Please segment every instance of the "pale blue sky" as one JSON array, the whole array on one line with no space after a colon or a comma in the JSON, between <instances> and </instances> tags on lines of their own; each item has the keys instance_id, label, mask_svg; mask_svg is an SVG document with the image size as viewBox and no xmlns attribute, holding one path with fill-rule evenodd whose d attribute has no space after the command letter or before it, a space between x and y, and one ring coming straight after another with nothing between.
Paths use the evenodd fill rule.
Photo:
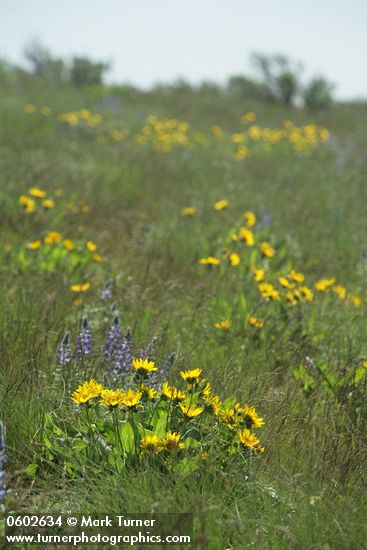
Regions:
<instances>
[{"instance_id":1,"label":"pale blue sky","mask_svg":"<svg viewBox=\"0 0 367 550\"><path fill-rule=\"evenodd\" d=\"M323 74L338 85L336 92L338 97L345 98L367 96L367 0L1 0L0 5L0 55L20 62L25 42L36 37L57 55L86 54L94 58L110 60L114 63L109 79L118 82L127 81L145 87L157 82L183 77L195 83L204 79L222 82L230 75L250 72L249 55L253 50L268 53L282 52L306 64L309 74Z\"/></svg>"}]
</instances>

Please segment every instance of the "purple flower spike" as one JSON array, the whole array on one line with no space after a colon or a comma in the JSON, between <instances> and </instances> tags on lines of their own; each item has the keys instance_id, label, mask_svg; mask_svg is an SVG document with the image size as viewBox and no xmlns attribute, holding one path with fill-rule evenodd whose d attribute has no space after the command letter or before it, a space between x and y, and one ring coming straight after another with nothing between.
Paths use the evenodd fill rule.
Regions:
<instances>
[{"instance_id":1,"label":"purple flower spike","mask_svg":"<svg viewBox=\"0 0 367 550\"><path fill-rule=\"evenodd\" d=\"M56 353L57 363L60 366L67 364L71 361L72 357L72 351L70 341L70 333L68 330L64 336L62 342L58 345Z\"/></svg>"},{"instance_id":2,"label":"purple flower spike","mask_svg":"<svg viewBox=\"0 0 367 550\"><path fill-rule=\"evenodd\" d=\"M122 336L122 333L118 315L117 314L114 318L109 330L107 334L105 346L104 351L104 358L107 359L111 358L113 354L117 348Z\"/></svg>"},{"instance_id":3,"label":"purple flower spike","mask_svg":"<svg viewBox=\"0 0 367 550\"><path fill-rule=\"evenodd\" d=\"M91 330L89 326L87 317L83 317L82 322L77 341L76 350L76 357L79 359L87 357L91 354L92 350L92 334Z\"/></svg>"},{"instance_id":4,"label":"purple flower spike","mask_svg":"<svg viewBox=\"0 0 367 550\"><path fill-rule=\"evenodd\" d=\"M112 300L112 281L108 280L103 286L100 293L100 296L102 300Z\"/></svg>"}]
</instances>

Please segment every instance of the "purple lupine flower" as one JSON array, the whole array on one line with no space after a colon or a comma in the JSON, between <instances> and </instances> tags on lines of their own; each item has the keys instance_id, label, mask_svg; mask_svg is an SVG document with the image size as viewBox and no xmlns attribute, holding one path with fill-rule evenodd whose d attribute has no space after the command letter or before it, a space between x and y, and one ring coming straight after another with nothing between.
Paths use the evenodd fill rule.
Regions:
<instances>
[{"instance_id":1,"label":"purple lupine flower","mask_svg":"<svg viewBox=\"0 0 367 550\"><path fill-rule=\"evenodd\" d=\"M141 348L138 354L138 358L145 359L147 359L154 362L154 350L157 339L157 337L153 337L151 341L149 343L145 348Z\"/></svg>"},{"instance_id":2,"label":"purple lupine flower","mask_svg":"<svg viewBox=\"0 0 367 550\"><path fill-rule=\"evenodd\" d=\"M70 333L68 330L64 336L62 342L58 345L56 353L57 362L58 366L61 366L66 364L70 362L72 358L72 351L70 341Z\"/></svg>"},{"instance_id":3,"label":"purple lupine flower","mask_svg":"<svg viewBox=\"0 0 367 550\"><path fill-rule=\"evenodd\" d=\"M121 377L123 382L127 374L131 369L133 352L133 343L132 336L130 328L128 328L124 336L120 340L116 350L113 363L113 373L115 378L122 376Z\"/></svg>"},{"instance_id":4,"label":"purple lupine flower","mask_svg":"<svg viewBox=\"0 0 367 550\"><path fill-rule=\"evenodd\" d=\"M100 298L103 300L112 300L112 281L110 280L108 280L103 286L100 293Z\"/></svg>"},{"instance_id":5,"label":"purple lupine flower","mask_svg":"<svg viewBox=\"0 0 367 550\"><path fill-rule=\"evenodd\" d=\"M7 490L5 480L5 472L3 468L3 466L7 459L5 452L4 430L2 421L0 421L0 503L4 500L7 494Z\"/></svg>"},{"instance_id":6,"label":"purple lupine flower","mask_svg":"<svg viewBox=\"0 0 367 550\"><path fill-rule=\"evenodd\" d=\"M260 229L264 229L270 226L272 222L272 216L270 212L265 212L261 217L257 225L257 229L262 230Z\"/></svg>"},{"instance_id":7,"label":"purple lupine flower","mask_svg":"<svg viewBox=\"0 0 367 550\"><path fill-rule=\"evenodd\" d=\"M118 315L115 316L107 334L105 346L104 351L104 358L107 359L111 358L117 347L122 337L122 333Z\"/></svg>"},{"instance_id":8,"label":"purple lupine flower","mask_svg":"<svg viewBox=\"0 0 367 550\"><path fill-rule=\"evenodd\" d=\"M92 351L92 333L88 323L88 319L85 315L82 320L81 326L78 337L76 347L76 357L79 359L86 357L90 355Z\"/></svg>"},{"instance_id":9,"label":"purple lupine flower","mask_svg":"<svg viewBox=\"0 0 367 550\"><path fill-rule=\"evenodd\" d=\"M123 368L124 371L127 372L129 371L132 365L133 353L133 340L131 330L132 329L128 328L124 336L125 348L125 352Z\"/></svg>"}]
</instances>

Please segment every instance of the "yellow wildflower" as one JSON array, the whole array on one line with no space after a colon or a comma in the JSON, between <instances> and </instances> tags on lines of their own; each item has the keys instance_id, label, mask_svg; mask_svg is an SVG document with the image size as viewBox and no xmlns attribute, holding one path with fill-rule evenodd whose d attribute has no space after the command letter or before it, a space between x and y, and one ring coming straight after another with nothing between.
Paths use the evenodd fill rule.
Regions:
<instances>
[{"instance_id":1,"label":"yellow wildflower","mask_svg":"<svg viewBox=\"0 0 367 550\"><path fill-rule=\"evenodd\" d=\"M87 241L86 244L87 249L91 252L95 252L97 250L97 246L94 242L90 241Z\"/></svg>"},{"instance_id":2,"label":"yellow wildflower","mask_svg":"<svg viewBox=\"0 0 367 550\"><path fill-rule=\"evenodd\" d=\"M253 227L256 223L256 215L251 211L245 211L244 214L245 219L248 227Z\"/></svg>"},{"instance_id":3,"label":"yellow wildflower","mask_svg":"<svg viewBox=\"0 0 367 550\"><path fill-rule=\"evenodd\" d=\"M221 260L215 257L209 256L210 257L202 258L199 260L199 264L204 265L219 265Z\"/></svg>"},{"instance_id":4,"label":"yellow wildflower","mask_svg":"<svg viewBox=\"0 0 367 550\"><path fill-rule=\"evenodd\" d=\"M260 268L255 267L257 266L253 266L250 268L252 273L254 274L254 278L256 282L260 282L264 279L265 273L264 269Z\"/></svg>"},{"instance_id":5,"label":"yellow wildflower","mask_svg":"<svg viewBox=\"0 0 367 550\"><path fill-rule=\"evenodd\" d=\"M269 283L264 282L259 284L259 289L262 296L264 298L267 300L279 300L280 296L279 291L276 290L273 285Z\"/></svg>"},{"instance_id":6,"label":"yellow wildflower","mask_svg":"<svg viewBox=\"0 0 367 550\"><path fill-rule=\"evenodd\" d=\"M238 437L240 442L243 447L260 452L264 452L264 448L260 446L260 441L256 436L255 434L251 433L249 429L245 429L242 431L237 432Z\"/></svg>"},{"instance_id":7,"label":"yellow wildflower","mask_svg":"<svg viewBox=\"0 0 367 550\"><path fill-rule=\"evenodd\" d=\"M153 454L157 454L165 449L165 446L162 440L159 436L155 435L147 435L142 437L140 441L140 445L143 450L144 451Z\"/></svg>"},{"instance_id":8,"label":"yellow wildflower","mask_svg":"<svg viewBox=\"0 0 367 550\"><path fill-rule=\"evenodd\" d=\"M74 249L74 245L72 241L69 239L65 239L63 242L63 244L66 250L70 251Z\"/></svg>"},{"instance_id":9,"label":"yellow wildflower","mask_svg":"<svg viewBox=\"0 0 367 550\"><path fill-rule=\"evenodd\" d=\"M153 400L158 398L158 392L154 388L150 388L145 385L141 383L140 385L139 383L139 391L143 393L142 394L147 396L147 398Z\"/></svg>"},{"instance_id":10,"label":"yellow wildflower","mask_svg":"<svg viewBox=\"0 0 367 550\"><path fill-rule=\"evenodd\" d=\"M89 380L91 381L86 381L75 390L72 395L71 398L74 402L80 405L86 404L90 402L94 398L98 397L101 393L103 389L103 385L98 383L93 379Z\"/></svg>"},{"instance_id":11,"label":"yellow wildflower","mask_svg":"<svg viewBox=\"0 0 367 550\"><path fill-rule=\"evenodd\" d=\"M241 133L235 133L231 135L231 141L234 143L241 143L245 141L245 134Z\"/></svg>"},{"instance_id":12,"label":"yellow wildflower","mask_svg":"<svg viewBox=\"0 0 367 550\"><path fill-rule=\"evenodd\" d=\"M133 359L132 363L135 370L139 373L150 373L158 370L154 362L147 359L137 358L139 359Z\"/></svg>"},{"instance_id":13,"label":"yellow wildflower","mask_svg":"<svg viewBox=\"0 0 367 550\"><path fill-rule=\"evenodd\" d=\"M41 204L46 210L51 209L55 207L55 202L51 199L44 199Z\"/></svg>"},{"instance_id":14,"label":"yellow wildflower","mask_svg":"<svg viewBox=\"0 0 367 550\"><path fill-rule=\"evenodd\" d=\"M214 204L214 209L218 211L222 210L228 207L229 203L229 200L227 199L222 199L218 201Z\"/></svg>"},{"instance_id":15,"label":"yellow wildflower","mask_svg":"<svg viewBox=\"0 0 367 550\"><path fill-rule=\"evenodd\" d=\"M184 448L185 444L184 443L180 441L181 437L180 433L168 431L162 441L165 449L166 450L170 452L178 451Z\"/></svg>"},{"instance_id":16,"label":"yellow wildflower","mask_svg":"<svg viewBox=\"0 0 367 550\"><path fill-rule=\"evenodd\" d=\"M250 325L258 329L264 328L263 327L264 325L264 321L262 320L260 320L254 316L251 316L248 321Z\"/></svg>"},{"instance_id":17,"label":"yellow wildflower","mask_svg":"<svg viewBox=\"0 0 367 550\"><path fill-rule=\"evenodd\" d=\"M24 111L28 114L33 114L36 110L36 108L34 104L29 103L24 106Z\"/></svg>"},{"instance_id":18,"label":"yellow wildflower","mask_svg":"<svg viewBox=\"0 0 367 550\"><path fill-rule=\"evenodd\" d=\"M29 243L26 245L27 249L32 250L36 250L40 248L42 244L42 241L39 239Z\"/></svg>"},{"instance_id":19,"label":"yellow wildflower","mask_svg":"<svg viewBox=\"0 0 367 550\"><path fill-rule=\"evenodd\" d=\"M31 196L38 198L44 198L46 197L46 193L45 191L40 189L41 188L33 187L28 191Z\"/></svg>"},{"instance_id":20,"label":"yellow wildflower","mask_svg":"<svg viewBox=\"0 0 367 550\"><path fill-rule=\"evenodd\" d=\"M51 231L45 236L44 240L46 244L55 244L59 243L62 239L62 234L56 231Z\"/></svg>"},{"instance_id":21,"label":"yellow wildflower","mask_svg":"<svg viewBox=\"0 0 367 550\"><path fill-rule=\"evenodd\" d=\"M196 207L192 206L190 207L185 207L181 209L181 215L184 216L192 216L196 214Z\"/></svg>"},{"instance_id":22,"label":"yellow wildflower","mask_svg":"<svg viewBox=\"0 0 367 550\"><path fill-rule=\"evenodd\" d=\"M89 282L85 282L85 283L78 284L74 284L70 286L70 290L73 292L82 293L86 292L90 287L90 283Z\"/></svg>"},{"instance_id":23,"label":"yellow wildflower","mask_svg":"<svg viewBox=\"0 0 367 550\"><path fill-rule=\"evenodd\" d=\"M275 254L275 251L271 246L269 243L264 241L264 242L261 243L260 247L261 253L266 257L272 258Z\"/></svg>"},{"instance_id":24,"label":"yellow wildflower","mask_svg":"<svg viewBox=\"0 0 367 550\"><path fill-rule=\"evenodd\" d=\"M236 266L240 265L241 260L239 255L236 253L231 253L229 257L230 262L232 266Z\"/></svg>"},{"instance_id":25,"label":"yellow wildflower","mask_svg":"<svg viewBox=\"0 0 367 550\"><path fill-rule=\"evenodd\" d=\"M281 285L285 288L289 289L293 289L295 286L294 284L289 282L287 278L283 277L279 277L278 280Z\"/></svg>"},{"instance_id":26,"label":"yellow wildflower","mask_svg":"<svg viewBox=\"0 0 367 550\"><path fill-rule=\"evenodd\" d=\"M239 413L239 408L240 408L238 404L235 405L231 407L228 407L219 411L219 417L221 421L225 424L227 428L232 429L238 427L240 423L241 419Z\"/></svg>"},{"instance_id":27,"label":"yellow wildflower","mask_svg":"<svg viewBox=\"0 0 367 550\"><path fill-rule=\"evenodd\" d=\"M217 140L222 140L223 138L223 132L220 126L217 125L213 125L211 128L211 130L214 136Z\"/></svg>"},{"instance_id":28,"label":"yellow wildflower","mask_svg":"<svg viewBox=\"0 0 367 550\"><path fill-rule=\"evenodd\" d=\"M182 371L180 373L181 377L189 384L192 384L197 383L200 376L202 372L202 370L198 368L192 370Z\"/></svg>"},{"instance_id":29,"label":"yellow wildflower","mask_svg":"<svg viewBox=\"0 0 367 550\"><path fill-rule=\"evenodd\" d=\"M313 293L309 287L305 286L301 286L298 288L299 296L301 301L312 301L314 296Z\"/></svg>"},{"instance_id":30,"label":"yellow wildflower","mask_svg":"<svg viewBox=\"0 0 367 550\"><path fill-rule=\"evenodd\" d=\"M336 293L338 297L342 300L344 300L346 297L347 292L345 287L338 285L337 285L332 288L332 291Z\"/></svg>"},{"instance_id":31,"label":"yellow wildflower","mask_svg":"<svg viewBox=\"0 0 367 550\"><path fill-rule=\"evenodd\" d=\"M228 319L227 319L225 320L224 320L217 322L214 324L215 328L223 330L227 330L231 328L232 324L232 321Z\"/></svg>"},{"instance_id":32,"label":"yellow wildflower","mask_svg":"<svg viewBox=\"0 0 367 550\"><path fill-rule=\"evenodd\" d=\"M348 297L349 299L353 304L356 308L358 308L360 307L362 302L361 298L355 295L351 294Z\"/></svg>"},{"instance_id":33,"label":"yellow wildflower","mask_svg":"<svg viewBox=\"0 0 367 550\"><path fill-rule=\"evenodd\" d=\"M93 261L97 263L103 262L102 261L103 259L101 255L97 254L94 254L92 257Z\"/></svg>"},{"instance_id":34,"label":"yellow wildflower","mask_svg":"<svg viewBox=\"0 0 367 550\"><path fill-rule=\"evenodd\" d=\"M162 384L161 395L169 400L174 401L182 401L186 398L186 394L182 391L174 387L169 386L168 382L166 381Z\"/></svg>"},{"instance_id":35,"label":"yellow wildflower","mask_svg":"<svg viewBox=\"0 0 367 550\"><path fill-rule=\"evenodd\" d=\"M120 389L114 390L105 389L101 391L101 395L102 399L100 402L103 406L107 406L108 407L113 408L119 405L123 404L124 395L122 391Z\"/></svg>"},{"instance_id":36,"label":"yellow wildflower","mask_svg":"<svg viewBox=\"0 0 367 550\"><path fill-rule=\"evenodd\" d=\"M264 419L260 417L257 413L255 408L254 407L247 404L246 404L241 411L243 417L245 422L249 424L248 428L249 427L254 426L252 427L258 428L263 427L264 423Z\"/></svg>"},{"instance_id":37,"label":"yellow wildflower","mask_svg":"<svg viewBox=\"0 0 367 550\"><path fill-rule=\"evenodd\" d=\"M305 279L305 277L301 272L297 272L293 270L291 270L288 276L294 281L298 283L302 283Z\"/></svg>"},{"instance_id":38,"label":"yellow wildflower","mask_svg":"<svg viewBox=\"0 0 367 550\"><path fill-rule=\"evenodd\" d=\"M239 238L245 242L246 246L252 246L255 244L255 240L253 232L249 229L245 227L241 227L239 231Z\"/></svg>"},{"instance_id":39,"label":"yellow wildflower","mask_svg":"<svg viewBox=\"0 0 367 550\"><path fill-rule=\"evenodd\" d=\"M242 123L254 122L256 119L256 114L253 112L249 112L245 114L240 119Z\"/></svg>"},{"instance_id":40,"label":"yellow wildflower","mask_svg":"<svg viewBox=\"0 0 367 550\"><path fill-rule=\"evenodd\" d=\"M24 195L19 196L19 203L23 206L25 213L29 213L30 214L36 211L36 205L35 200L31 198Z\"/></svg>"},{"instance_id":41,"label":"yellow wildflower","mask_svg":"<svg viewBox=\"0 0 367 550\"><path fill-rule=\"evenodd\" d=\"M316 290L320 291L321 292L326 292L335 284L336 280L335 278L325 278L317 281L314 286Z\"/></svg>"},{"instance_id":42,"label":"yellow wildflower","mask_svg":"<svg viewBox=\"0 0 367 550\"><path fill-rule=\"evenodd\" d=\"M128 408L128 409L132 409L136 407L140 402L142 397L142 392L139 391L135 392L135 391L130 389L129 391L123 392L121 399L121 404Z\"/></svg>"},{"instance_id":43,"label":"yellow wildflower","mask_svg":"<svg viewBox=\"0 0 367 550\"><path fill-rule=\"evenodd\" d=\"M217 416L219 415L222 405L222 403L219 397L220 396L213 396L211 395L207 396L203 395L202 398L206 406L211 412Z\"/></svg>"},{"instance_id":44,"label":"yellow wildflower","mask_svg":"<svg viewBox=\"0 0 367 550\"><path fill-rule=\"evenodd\" d=\"M179 403L179 408L180 406L181 411L186 417L190 418L194 418L198 416L204 411L204 407L202 406L198 406L191 404L192 405L188 404Z\"/></svg>"},{"instance_id":45,"label":"yellow wildflower","mask_svg":"<svg viewBox=\"0 0 367 550\"><path fill-rule=\"evenodd\" d=\"M41 113L46 117L50 116L51 112L52 112L50 107L46 106L45 106L41 108Z\"/></svg>"}]
</instances>

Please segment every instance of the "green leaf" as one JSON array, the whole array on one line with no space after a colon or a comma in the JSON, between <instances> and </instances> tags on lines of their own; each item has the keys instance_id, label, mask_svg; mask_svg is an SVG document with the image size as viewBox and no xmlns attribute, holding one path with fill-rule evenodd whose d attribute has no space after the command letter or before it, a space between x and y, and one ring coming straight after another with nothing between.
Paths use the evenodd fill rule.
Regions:
<instances>
[{"instance_id":1,"label":"green leaf","mask_svg":"<svg viewBox=\"0 0 367 550\"><path fill-rule=\"evenodd\" d=\"M119 431L124 450L126 452L130 453L134 451L134 434L133 429L130 423L126 422L123 423L119 425Z\"/></svg>"},{"instance_id":2,"label":"green leaf","mask_svg":"<svg viewBox=\"0 0 367 550\"><path fill-rule=\"evenodd\" d=\"M367 367L360 365L355 370L353 380L355 385L359 384L367 374Z\"/></svg>"},{"instance_id":3,"label":"green leaf","mask_svg":"<svg viewBox=\"0 0 367 550\"><path fill-rule=\"evenodd\" d=\"M168 401L161 400L156 407L151 419L151 426L153 430L157 435L162 436L165 434L166 430L167 420L169 405Z\"/></svg>"},{"instance_id":4,"label":"green leaf","mask_svg":"<svg viewBox=\"0 0 367 550\"><path fill-rule=\"evenodd\" d=\"M26 472L29 477L33 478L35 477L37 473L39 468L38 464L34 463L32 463L28 465L26 469Z\"/></svg>"}]
</instances>

